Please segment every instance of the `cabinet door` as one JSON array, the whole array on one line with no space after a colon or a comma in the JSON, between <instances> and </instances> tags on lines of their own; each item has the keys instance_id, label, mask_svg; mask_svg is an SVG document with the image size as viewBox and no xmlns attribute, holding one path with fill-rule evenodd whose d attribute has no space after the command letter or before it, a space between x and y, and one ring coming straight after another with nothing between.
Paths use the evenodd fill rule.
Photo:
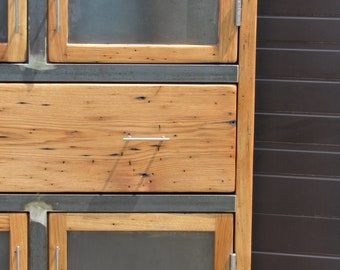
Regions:
<instances>
[{"instance_id":1,"label":"cabinet door","mask_svg":"<svg viewBox=\"0 0 340 270\"><path fill-rule=\"evenodd\" d=\"M238 29L235 25L235 0L128 0L49 0L49 23L48 30L49 60L53 62L66 62L145 63L173 63L236 62Z\"/></svg>"},{"instance_id":2,"label":"cabinet door","mask_svg":"<svg viewBox=\"0 0 340 270\"><path fill-rule=\"evenodd\" d=\"M236 92L236 85L140 85L94 84L2 84L0 88L1 95L0 106L2 117L0 135L0 168L2 172L1 191L6 192L81 192L233 192L235 188Z\"/></svg>"},{"instance_id":3,"label":"cabinet door","mask_svg":"<svg viewBox=\"0 0 340 270\"><path fill-rule=\"evenodd\" d=\"M49 270L63 269L82 270L100 269L105 270L113 269L130 270L141 270L145 269L152 270L168 270L172 269L183 270L225 270L229 264L229 256L232 252L233 246L233 216L229 214L49 214L49 247L50 257Z\"/></svg>"},{"instance_id":4,"label":"cabinet door","mask_svg":"<svg viewBox=\"0 0 340 270\"><path fill-rule=\"evenodd\" d=\"M27 57L27 0L0 0L0 62L22 62L26 61Z\"/></svg>"},{"instance_id":5,"label":"cabinet door","mask_svg":"<svg viewBox=\"0 0 340 270\"><path fill-rule=\"evenodd\" d=\"M28 238L27 229L27 214L0 214L0 269L7 270L16 270L18 269L23 270L27 270L27 236Z\"/></svg>"}]
</instances>

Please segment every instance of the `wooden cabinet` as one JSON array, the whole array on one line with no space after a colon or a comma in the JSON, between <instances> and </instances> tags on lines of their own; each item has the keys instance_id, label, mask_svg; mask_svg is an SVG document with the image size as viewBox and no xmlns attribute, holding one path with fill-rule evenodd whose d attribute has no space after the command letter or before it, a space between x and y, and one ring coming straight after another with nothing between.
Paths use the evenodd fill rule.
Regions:
<instances>
[{"instance_id":1,"label":"wooden cabinet","mask_svg":"<svg viewBox=\"0 0 340 270\"><path fill-rule=\"evenodd\" d=\"M0 185L0 190L5 193L14 190L24 192L233 192L235 187L236 109L236 85L168 85L64 84L2 84L0 90L3 94L0 103L3 118L0 145L2 152L0 156L0 167L4 184Z\"/></svg>"},{"instance_id":2,"label":"wooden cabinet","mask_svg":"<svg viewBox=\"0 0 340 270\"><path fill-rule=\"evenodd\" d=\"M28 240L28 227L27 214L0 214L0 268L6 270L15 270L19 269L23 270L27 270L27 264L28 248L27 244Z\"/></svg>"},{"instance_id":3,"label":"wooden cabinet","mask_svg":"<svg viewBox=\"0 0 340 270\"><path fill-rule=\"evenodd\" d=\"M25 62L27 58L27 0L0 0L0 62Z\"/></svg>"},{"instance_id":4,"label":"wooden cabinet","mask_svg":"<svg viewBox=\"0 0 340 270\"><path fill-rule=\"evenodd\" d=\"M228 269L229 261L233 248L233 215L229 214L49 214L49 270L59 269L88 270L98 267L102 269L151 269L206 270L223 270Z\"/></svg>"},{"instance_id":5,"label":"wooden cabinet","mask_svg":"<svg viewBox=\"0 0 340 270\"><path fill-rule=\"evenodd\" d=\"M0 238L10 242L7 247L10 267L15 267L16 247L20 245L20 267L26 270L28 253L30 269L41 270L112 269L104 266L120 262L117 269L133 269L134 259L142 263L144 269L226 270L231 265L237 270L250 270L254 116L256 1L224 0L50 0L46 1L30 0L28 7L24 0L0 0L0 170L0 212L23 212L27 214L6 214L0 216ZM27 251L27 220L29 216L30 252ZM154 264L155 257L161 257L158 264ZM144 242L149 243L144 251Z\"/></svg>"},{"instance_id":6,"label":"wooden cabinet","mask_svg":"<svg viewBox=\"0 0 340 270\"><path fill-rule=\"evenodd\" d=\"M48 57L51 62L90 62L113 63L224 63L236 62L237 52L238 28L235 24L235 18L236 0L199 0L195 1L183 0L150 0L142 2L138 0L128 1L116 0L112 1L102 0L98 1L84 0L49 0L48 16L49 20L48 31Z\"/></svg>"}]
</instances>

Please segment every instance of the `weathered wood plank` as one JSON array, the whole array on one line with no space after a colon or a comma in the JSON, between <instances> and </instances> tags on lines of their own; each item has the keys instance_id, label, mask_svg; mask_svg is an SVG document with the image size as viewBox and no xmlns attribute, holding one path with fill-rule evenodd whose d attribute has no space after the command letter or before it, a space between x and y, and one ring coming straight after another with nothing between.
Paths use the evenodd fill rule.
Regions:
<instances>
[{"instance_id":1,"label":"weathered wood plank","mask_svg":"<svg viewBox=\"0 0 340 270\"><path fill-rule=\"evenodd\" d=\"M10 269L13 270L19 269L26 270L28 269L28 215L25 213L18 213L14 214L10 214L10 231L11 229L10 237ZM17 247L21 248L20 249L20 255L19 262L20 266L17 265L18 261L17 260Z\"/></svg>"},{"instance_id":2,"label":"weathered wood plank","mask_svg":"<svg viewBox=\"0 0 340 270\"><path fill-rule=\"evenodd\" d=\"M231 85L190 86L186 85L79 85L44 84L38 85L10 84L1 86L0 159L0 191L35 191L58 192L62 191L93 192L129 192L150 191L155 192L168 191L207 192L211 191L224 192L233 191L235 184L235 151L236 87ZM123 138L129 135L136 137L169 137L170 141L163 142L155 141L124 142Z\"/></svg>"},{"instance_id":3,"label":"weathered wood plank","mask_svg":"<svg viewBox=\"0 0 340 270\"><path fill-rule=\"evenodd\" d=\"M237 208L235 218L235 251L238 257L237 270L251 270L251 250L252 228L252 200L253 178L253 160L254 138L255 86L256 39L256 30L257 22L256 18L257 10L257 0L242 1L242 23L240 28L239 55L240 75L238 93L238 112L237 161L236 184Z\"/></svg>"},{"instance_id":4,"label":"weathered wood plank","mask_svg":"<svg viewBox=\"0 0 340 270\"><path fill-rule=\"evenodd\" d=\"M10 226L9 223L9 215L7 214L1 214L0 217L0 231L9 231Z\"/></svg>"},{"instance_id":5,"label":"weathered wood plank","mask_svg":"<svg viewBox=\"0 0 340 270\"><path fill-rule=\"evenodd\" d=\"M215 215L196 214L119 214L77 214L65 214L66 222L66 230L83 231L163 231L215 231L216 217Z\"/></svg>"}]
</instances>

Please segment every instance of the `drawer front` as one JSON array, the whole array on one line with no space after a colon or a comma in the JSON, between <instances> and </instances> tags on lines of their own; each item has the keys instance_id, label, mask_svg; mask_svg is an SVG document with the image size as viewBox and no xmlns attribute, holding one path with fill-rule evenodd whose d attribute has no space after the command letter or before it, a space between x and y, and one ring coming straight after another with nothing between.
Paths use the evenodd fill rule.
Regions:
<instances>
[{"instance_id":1,"label":"drawer front","mask_svg":"<svg viewBox=\"0 0 340 270\"><path fill-rule=\"evenodd\" d=\"M124 1L120 0L49 0L48 11L49 16L48 27L49 60L53 62L66 62L139 63L198 63L235 62L237 57L237 50L238 28L235 24L235 0L149 0L145 1L135 0Z\"/></svg>"},{"instance_id":2,"label":"drawer front","mask_svg":"<svg viewBox=\"0 0 340 270\"><path fill-rule=\"evenodd\" d=\"M0 138L0 191L5 192L101 192L233 192L235 187L236 86L232 85L123 85L79 84L3 84L0 88L1 93L0 108L1 119Z\"/></svg>"}]
</instances>

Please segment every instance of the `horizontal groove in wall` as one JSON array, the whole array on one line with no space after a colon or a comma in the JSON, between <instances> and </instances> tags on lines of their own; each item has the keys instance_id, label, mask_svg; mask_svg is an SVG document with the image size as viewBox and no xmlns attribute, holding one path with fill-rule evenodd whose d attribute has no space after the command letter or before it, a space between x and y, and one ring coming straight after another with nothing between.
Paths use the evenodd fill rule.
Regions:
<instances>
[{"instance_id":1,"label":"horizontal groove in wall","mask_svg":"<svg viewBox=\"0 0 340 270\"><path fill-rule=\"evenodd\" d=\"M253 252L253 254L260 255L265 255L282 256L292 257L307 258L325 259L328 259L340 261L340 257L326 256L319 256L305 255L301 254L283 253L265 252Z\"/></svg>"},{"instance_id":2,"label":"horizontal groove in wall","mask_svg":"<svg viewBox=\"0 0 340 270\"><path fill-rule=\"evenodd\" d=\"M264 141L260 141L259 140L255 141L255 149L258 150L266 151L266 150L270 151L274 150L279 151L294 152L315 153L333 154L337 154L340 153L340 145L331 145L311 143L292 143Z\"/></svg>"},{"instance_id":3,"label":"horizontal groove in wall","mask_svg":"<svg viewBox=\"0 0 340 270\"><path fill-rule=\"evenodd\" d=\"M285 79L277 78L279 79L273 78L256 78L256 82L271 82L290 83L299 83L314 84L318 83L324 85L330 84L331 85L340 85L340 81L336 81L328 80L327 81L321 80L320 81L314 80L306 80L297 78L291 79Z\"/></svg>"},{"instance_id":4,"label":"horizontal groove in wall","mask_svg":"<svg viewBox=\"0 0 340 270\"><path fill-rule=\"evenodd\" d=\"M335 21L340 21L340 18L338 17L322 17L304 16L280 16L264 15L260 15L256 17L260 20L264 19L283 20L303 20L301 21L307 20L324 21L324 20Z\"/></svg>"},{"instance_id":5,"label":"horizontal groove in wall","mask_svg":"<svg viewBox=\"0 0 340 270\"><path fill-rule=\"evenodd\" d=\"M315 114L308 112L303 113L293 112L255 112L255 116L264 117L289 117L294 118L298 117L307 118L312 118L331 119L340 119L340 115L322 114Z\"/></svg>"}]
</instances>

